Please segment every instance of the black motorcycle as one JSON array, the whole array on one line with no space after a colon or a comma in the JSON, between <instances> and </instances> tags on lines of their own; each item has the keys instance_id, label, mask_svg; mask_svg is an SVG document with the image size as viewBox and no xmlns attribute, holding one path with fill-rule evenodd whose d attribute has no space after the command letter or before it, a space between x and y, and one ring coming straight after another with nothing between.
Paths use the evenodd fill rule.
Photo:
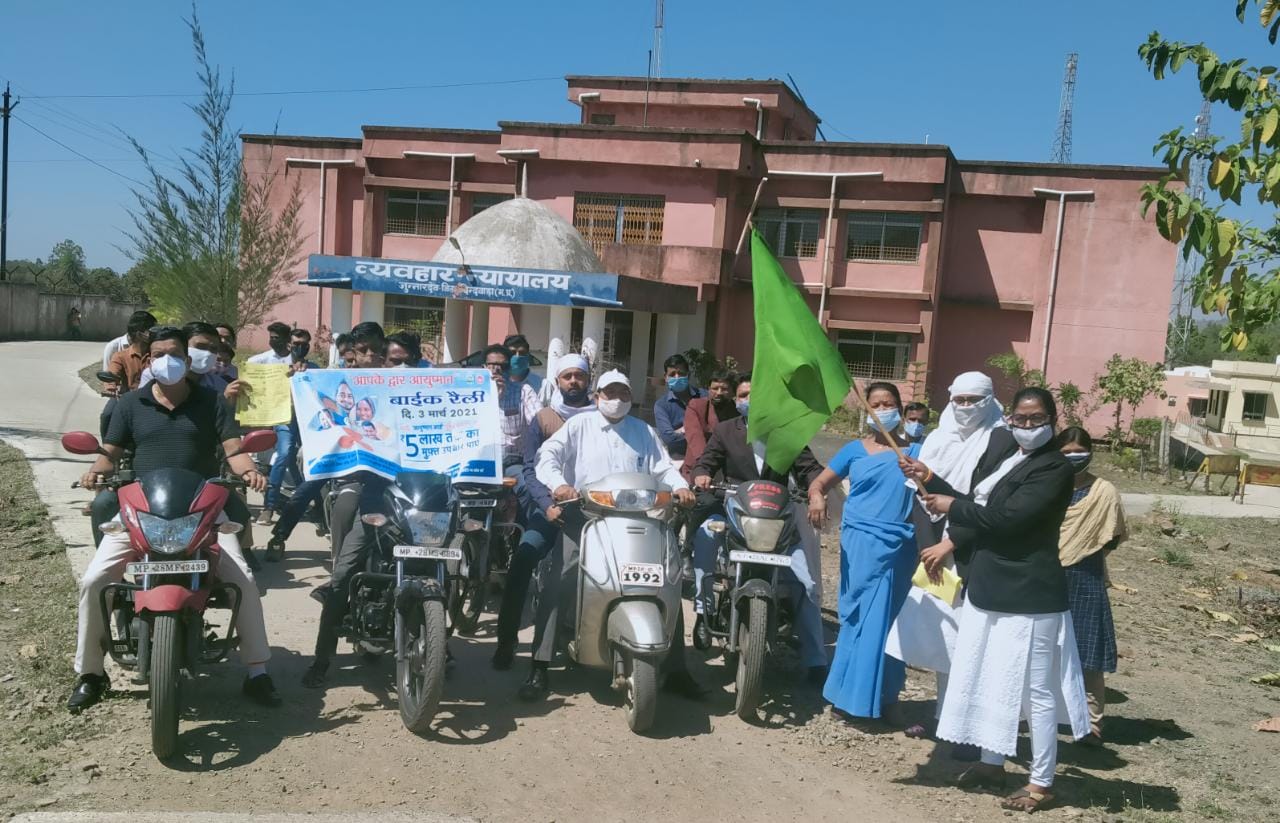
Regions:
<instances>
[{"instance_id":1,"label":"black motorcycle","mask_svg":"<svg viewBox=\"0 0 1280 823\"><path fill-rule=\"evenodd\" d=\"M393 650L396 661L396 685L402 720L407 729L418 734L428 729L440 702L445 678L447 629L446 606L460 581L459 566L463 558L462 544L467 534L460 526L456 493L448 476L434 473L400 473L386 491L387 510L392 514L364 514L361 521L376 528L377 546L369 555L365 570L352 575L347 616L342 632L359 650L375 656Z\"/></svg>"},{"instance_id":2,"label":"black motorcycle","mask_svg":"<svg viewBox=\"0 0 1280 823\"><path fill-rule=\"evenodd\" d=\"M800 585L795 581L780 580L781 570L792 566L792 551L800 540L787 487L771 481L755 480L733 485L714 484L711 490L724 494L726 521L712 521L708 528L719 536L713 587L713 611L705 617L712 637L724 643L727 663L736 667L735 688L735 713L744 720L754 719L762 699L764 662L769 644L778 639L791 637L795 616L790 587Z\"/></svg>"},{"instance_id":3,"label":"black motorcycle","mask_svg":"<svg viewBox=\"0 0 1280 823\"><path fill-rule=\"evenodd\" d=\"M523 529L516 521L518 511L513 478L507 478L501 485L464 483L454 485L458 495L459 515L466 535L462 545L463 555L460 571L460 584L450 609L451 624L462 634L474 633L487 602L491 584L505 580L511 560L523 534Z\"/></svg>"}]
</instances>

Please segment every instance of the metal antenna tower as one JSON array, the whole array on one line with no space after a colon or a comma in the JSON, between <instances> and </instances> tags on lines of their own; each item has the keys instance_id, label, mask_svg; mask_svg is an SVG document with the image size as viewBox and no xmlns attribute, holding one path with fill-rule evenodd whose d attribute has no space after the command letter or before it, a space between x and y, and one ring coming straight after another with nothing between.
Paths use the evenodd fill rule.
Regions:
<instances>
[{"instance_id":1,"label":"metal antenna tower","mask_svg":"<svg viewBox=\"0 0 1280 823\"><path fill-rule=\"evenodd\" d=\"M655 0L655 16L654 29L652 73L655 78L661 78L662 43L664 24L664 0Z\"/></svg>"},{"instance_id":2,"label":"metal antenna tower","mask_svg":"<svg viewBox=\"0 0 1280 823\"><path fill-rule=\"evenodd\" d=\"M1166 348L1166 359L1169 366L1182 365L1193 326L1194 281L1203 264L1201 256L1192 248L1187 256L1183 257L1188 241L1185 237L1179 251L1170 316L1170 328ZM1204 182L1208 173L1208 158L1197 156L1191 162L1186 183L1189 196L1199 200L1204 194ZM1209 136L1211 105L1206 99L1195 121L1194 137L1201 140Z\"/></svg>"},{"instance_id":3,"label":"metal antenna tower","mask_svg":"<svg viewBox=\"0 0 1280 823\"><path fill-rule=\"evenodd\" d=\"M1051 152L1050 162L1060 164L1068 164L1072 162L1072 130L1074 97L1077 75L1078 53L1072 52L1067 55L1061 93L1057 127Z\"/></svg>"}]
</instances>

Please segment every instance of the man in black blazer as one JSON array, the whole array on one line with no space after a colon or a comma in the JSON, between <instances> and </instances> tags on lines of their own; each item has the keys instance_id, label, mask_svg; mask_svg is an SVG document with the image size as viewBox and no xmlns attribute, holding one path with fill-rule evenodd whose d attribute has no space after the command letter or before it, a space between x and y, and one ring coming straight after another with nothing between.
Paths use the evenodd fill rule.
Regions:
<instances>
[{"instance_id":1,"label":"man in black blazer","mask_svg":"<svg viewBox=\"0 0 1280 823\"><path fill-rule=\"evenodd\" d=\"M716 476L722 476L724 483L734 485L751 480L766 480L785 485L792 478L800 489L807 490L824 468L807 447L798 456L787 474L780 474L764 463L763 444L751 444L747 438L747 416L742 416L718 424L692 472L694 485L699 491L699 506L713 507L715 512L709 515L694 535L695 601L696 618L693 633L695 646L703 650L711 645L711 635L702 615L713 609L711 582L715 567L716 536L707 526L711 522L724 520L723 505L706 491ZM803 541L793 552L792 570L807 594L799 605L796 629L802 644L801 653L814 678L825 674L826 661L819 604L816 599L817 585L821 578L816 536L807 552ZM809 524L797 513L797 529L809 529Z\"/></svg>"}]
</instances>

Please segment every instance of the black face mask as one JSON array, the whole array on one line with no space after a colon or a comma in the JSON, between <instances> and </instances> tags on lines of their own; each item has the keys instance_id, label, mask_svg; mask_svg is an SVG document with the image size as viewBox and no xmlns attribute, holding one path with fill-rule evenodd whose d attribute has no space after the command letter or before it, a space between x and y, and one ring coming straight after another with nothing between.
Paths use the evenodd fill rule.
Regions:
<instances>
[{"instance_id":1,"label":"black face mask","mask_svg":"<svg viewBox=\"0 0 1280 823\"><path fill-rule=\"evenodd\" d=\"M292 358L296 361L301 361L305 359L310 349L310 343L299 343L293 345L291 349Z\"/></svg>"},{"instance_id":2,"label":"black face mask","mask_svg":"<svg viewBox=\"0 0 1280 823\"><path fill-rule=\"evenodd\" d=\"M580 406L585 405L588 399L588 392L585 387L581 389L572 390L567 392L563 391L561 393L566 403L572 406Z\"/></svg>"}]
</instances>

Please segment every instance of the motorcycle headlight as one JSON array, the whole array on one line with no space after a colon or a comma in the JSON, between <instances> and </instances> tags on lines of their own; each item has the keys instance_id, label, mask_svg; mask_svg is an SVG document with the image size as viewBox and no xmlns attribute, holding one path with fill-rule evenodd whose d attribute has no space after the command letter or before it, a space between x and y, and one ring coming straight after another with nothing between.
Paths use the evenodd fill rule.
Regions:
<instances>
[{"instance_id":1,"label":"motorcycle headlight","mask_svg":"<svg viewBox=\"0 0 1280 823\"><path fill-rule=\"evenodd\" d=\"M415 544L428 547L438 547L444 545L448 537L453 514L446 512L422 512L414 510L408 510L403 514L410 531L411 536Z\"/></svg>"},{"instance_id":2,"label":"motorcycle headlight","mask_svg":"<svg viewBox=\"0 0 1280 823\"><path fill-rule=\"evenodd\" d=\"M623 489L612 491L592 491L588 493L590 500L598 505L622 511L646 511L663 508L669 505L671 501L671 492L637 489Z\"/></svg>"},{"instance_id":3,"label":"motorcycle headlight","mask_svg":"<svg viewBox=\"0 0 1280 823\"><path fill-rule=\"evenodd\" d=\"M744 539L749 550L761 552L771 552L777 550L779 540L786 523L784 519L769 519L747 516L743 516L740 520Z\"/></svg>"},{"instance_id":4,"label":"motorcycle headlight","mask_svg":"<svg viewBox=\"0 0 1280 823\"><path fill-rule=\"evenodd\" d=\"M138 523L152 550L161 554L178 554L187 549L204 515L200 512L190 514L170 521L145 512L137 512Z\"/></svg>"}]
</instances>

